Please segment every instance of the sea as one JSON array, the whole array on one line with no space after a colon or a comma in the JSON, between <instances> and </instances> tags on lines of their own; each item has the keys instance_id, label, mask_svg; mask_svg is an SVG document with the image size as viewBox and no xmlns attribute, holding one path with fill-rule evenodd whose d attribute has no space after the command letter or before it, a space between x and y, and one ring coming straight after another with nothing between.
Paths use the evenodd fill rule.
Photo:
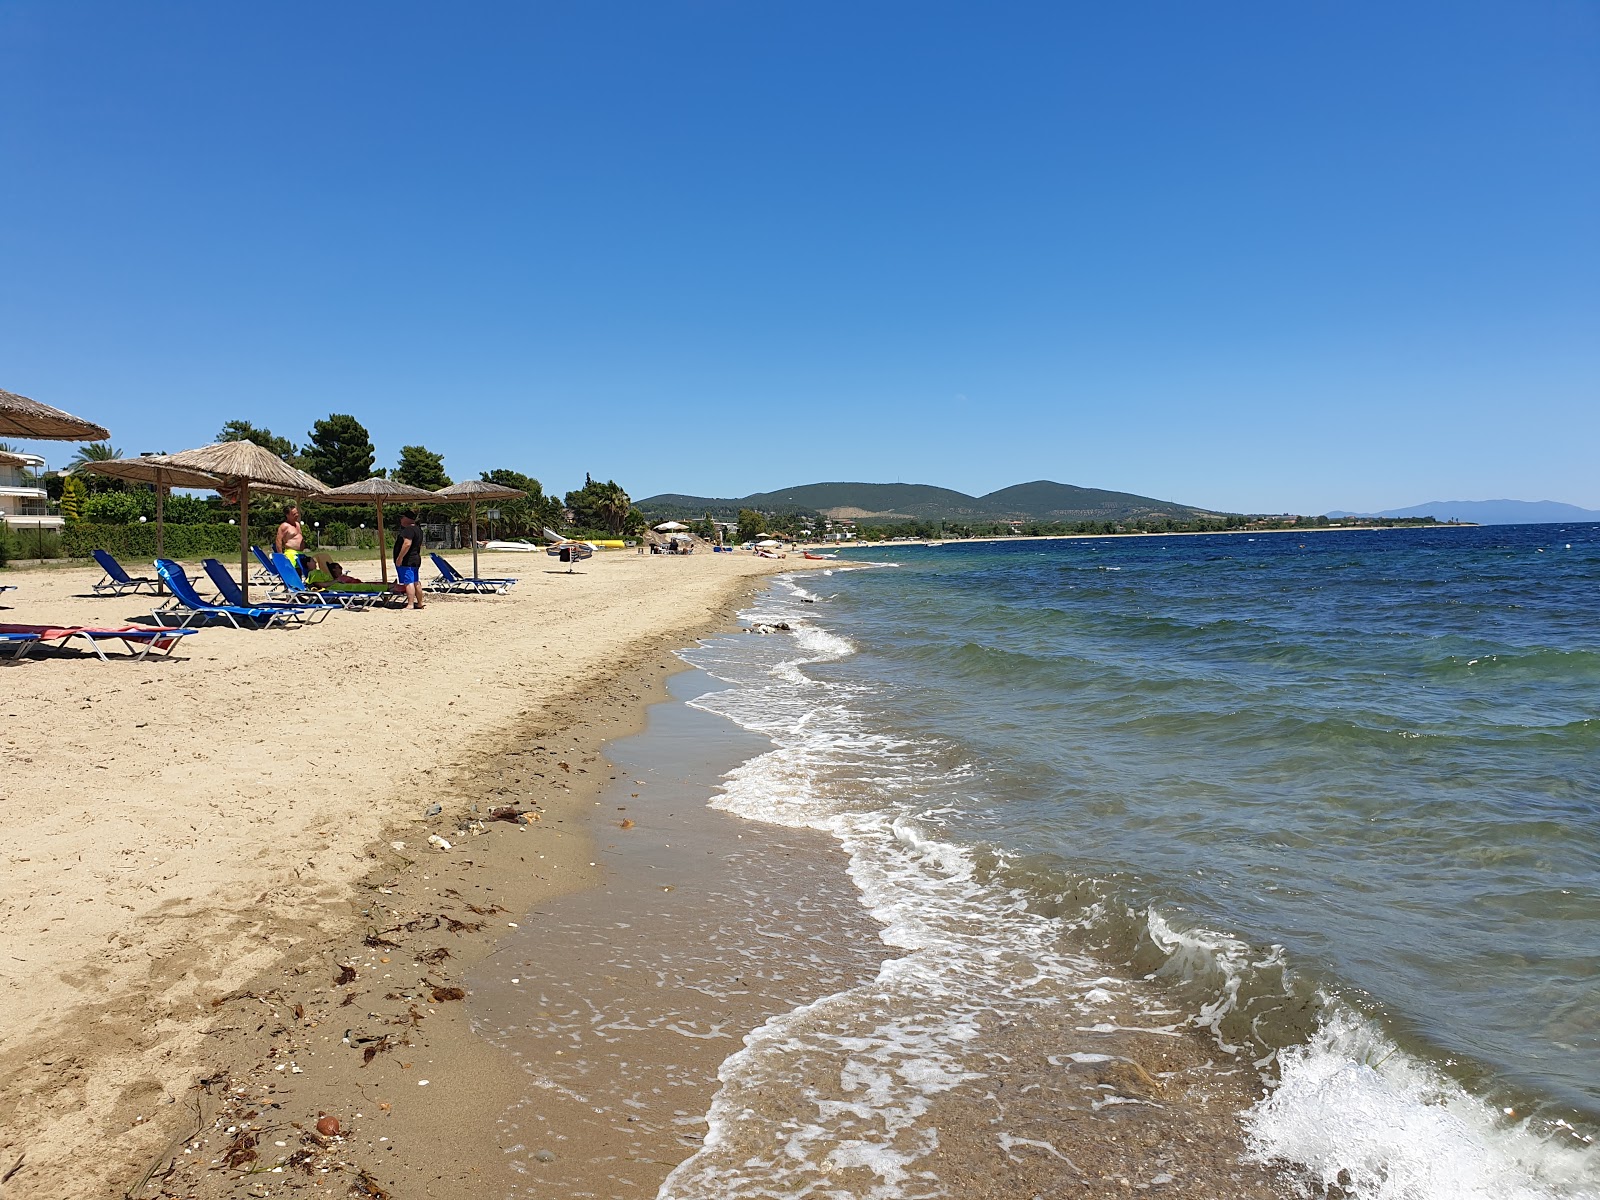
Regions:
<instances>
[{"instance_id":1,"label":"sea","mask_svg":"<svg viewBox=\"0 0 1600 1200\"><path fill-rule=\"evenodd\" d=\"M741 1076L795 1091L761 1104L786 1113L788 1184L825 1162L871 1163L880 1195L948 1194L934 1165L943 1094L1005 1087L1006 1056L983 1044L992 1029L1021 1027L1036 1053L1071 1067L1100 998L1143 988L1144 1022L1206 1038L1216 1071L1251 1075L1257 1095L1242 1111L1243 1157L1289 1165L1304 1190L1376 1199L1600 1197L1600 609L1600 525L1524 525L993 542L847 551L831 574L794 574L767 593L746 617L792 633L710 639L684 657L724 684L690 702L771 739L773 748L733 768L710 803L747 820L826 831L848 853L854 889L896 953L867 984L771 1019L725 1067L707 1149L678 1168L662 1195L737 1194L718 1145L750 1111ZM1050 1143L1050 1114L1034 1114L1030 1139ZM838 1094L805 1093L814 1077Z\"/></svg>"},{"instance_id":2,"label":"sea","mask_svg":"<svg viewBox=\"0 0 1600 1200\"><path fill-rule=\"evenodd\" d=\"M1338 1197L1365 1200L1552 1200L1600 1195L1600 524L1022 540L850 549L827 569L782 576L743 614L747 629L690 647L676 746L718 724L739 731L737 759L677 795L729 820L741 847L783 846L765 865L738 857L735 902L754 915L705 926L703 979L650 958L671 936L651 931L604 974L675 972L686 994L728 996L713 963L737 960L771 982L753 1027L718 1030L716 1080L703 1111L677 1110L686 1148L658 1193L664 1198L1149 1195ZM817 851L809 836L845 864L837 884L793 867ZM589 940L614 945L631 918ZM617 1025L689 1028L632 1016ZM646 804L644 774L624 786Z\"/></svg>"}]
</instances>

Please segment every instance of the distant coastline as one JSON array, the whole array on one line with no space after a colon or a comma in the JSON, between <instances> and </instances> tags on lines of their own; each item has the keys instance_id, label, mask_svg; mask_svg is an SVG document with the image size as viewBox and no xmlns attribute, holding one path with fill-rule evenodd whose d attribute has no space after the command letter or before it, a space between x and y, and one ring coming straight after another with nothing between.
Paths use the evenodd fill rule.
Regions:
<instances>
[{"instance_id":1,"label":"distant coastline","mask_svg":"<svg viewBox=\"0 0 1600 1200\"><path fill-rule=\"evenodd\" d=\"M1443 522L1431 524L1354 524L1277 528L1193 530L1168 532L1080 533L933 538L895 539L833 543L804 543L807 549L844 549L887 546L915 546L1068 540L1110 540L1247 534L1252 535L1322 534L1355 531L1370 531L1377 532L1422 529L1473 529L1481 526L1465 522Z\"/></svg>"}]
</instances>

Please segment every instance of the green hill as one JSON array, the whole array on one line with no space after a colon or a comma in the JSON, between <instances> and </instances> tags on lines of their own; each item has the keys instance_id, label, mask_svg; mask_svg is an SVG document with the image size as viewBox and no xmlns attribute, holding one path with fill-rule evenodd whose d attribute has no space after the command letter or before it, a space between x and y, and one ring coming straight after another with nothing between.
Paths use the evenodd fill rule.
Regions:
<instances>
[{"instance_id":1,"label":"green hill","mask_svg":"<svg viewBox=\"0 0 1600 1200\"><path fill-rule=\"evenodd\" d=\"M1041 481L1011 486L979 497L944 488L923 484L817 483L730 499L666 493L637 501L637 507L653 520L697 518L709 511L716 519L734 519L741 508L772 514L790 512L821 513L827 517L884 522L906 520L976 523L1009 520L1042 521L1123 520L1146 518L1190 519L1213 514L1209 510L1133 494Z\"/></svg>"}]
</instances>

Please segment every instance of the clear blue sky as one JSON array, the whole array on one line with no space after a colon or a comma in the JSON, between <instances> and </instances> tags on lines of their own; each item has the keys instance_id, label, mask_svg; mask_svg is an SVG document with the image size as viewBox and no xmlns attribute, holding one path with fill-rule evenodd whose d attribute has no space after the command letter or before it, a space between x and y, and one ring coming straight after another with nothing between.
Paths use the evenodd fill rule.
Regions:
<instances>
[{"instance_id":1,"label":"clear blue sky","mask_svg":"<svg viewBox=\"0 0 1600 1200\"><path fill-rule=\"evenodd\" d=\"M235 416L301 440L317 416L350 411L370 427L384 466L409 442L442 451L455 478L512 466L564 491L592 470L642 496L665 490L727 495L827 479L939 483L975 493L1041 477L1251 512L1389 507L1434 499L1512 497L1600 506L1600 13L1589 0L1326 3L1002 3L653 0L637 3L145 3L0 0L0 386L100 420L126 452L198 446ZM41 443L56 464L73 448Z\"/></svg>"}]
</instances>

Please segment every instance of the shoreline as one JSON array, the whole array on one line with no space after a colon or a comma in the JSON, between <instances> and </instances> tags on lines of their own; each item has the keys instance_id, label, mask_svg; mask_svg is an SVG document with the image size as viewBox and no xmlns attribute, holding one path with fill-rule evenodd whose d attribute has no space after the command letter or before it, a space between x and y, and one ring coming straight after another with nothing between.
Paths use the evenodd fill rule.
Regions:
<instances>
[{"instance_id":1,"label":"shoreline","mask_svg":"<svg viewBox=\"0 0 1600 1200\"><path fill-rule=\"evenodd\" d=\"M373 1121L376 1100L341 1118L344 1135L313 1148L283 1135L242 1147L239 1122L225 1147L193 1144L208 1111L234 1116L246 1096L302 1141L329 1103L311 1077L350 1078L359 1091L400 1056L387 1050L358 1076L317 1059L332 1040L349 1060L342 1019L355 1007L363 1023L419 1046L475 1036L452 1010L452 978L493 949L489 933L539 901L594 882L575 819L604 777L598 745L637 726L682 646L726 623L769 576L814 564L711 555L681 559L602 555L574 578L518 556L485 556L488 572L522 572L523 584L508 597L438 597L424 613L337 614L323 626L280 634L216 630L185 641L186 658L136 664L70 656L29 662L9 673L7 742L15 835L9 847L0 983L13 1015L0 1054L5 1200L59 1195L63 1178L80 1194L170 1195L181 1165L233 1156L242 1171L199 1171L196 1194L226 1194L273 1153L316 1152L308 1182L327 1183L321 1159L353 1150L350 1128ZM7 618L110 623L149 605L82 595L98 572L58 569L14 575L28 586L8 596ZM469 819L531 784L541 820L527 825ZM520 859L537 843L550 869L523 875ZM380 1002L358 1007L370 978L395 998ZM468 832L452 852L424 848L430 832L456 844L458 827ZM430 1079L430 1102L445 1102L454 1088ZM423 1118L412 1137L425 1157L431 1150ZM391 1099L384 1117L407 1110Z\"/></svg>"}]
</instances>

